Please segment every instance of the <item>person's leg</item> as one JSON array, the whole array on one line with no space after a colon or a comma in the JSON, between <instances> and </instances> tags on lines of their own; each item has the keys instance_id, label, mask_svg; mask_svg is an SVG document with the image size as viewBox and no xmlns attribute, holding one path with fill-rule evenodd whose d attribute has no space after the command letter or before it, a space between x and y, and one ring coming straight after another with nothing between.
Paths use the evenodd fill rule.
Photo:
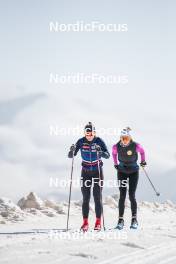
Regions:
<instances>
[{"instance_id":1,"label":"person's leg","mask_svg":"<svg viewBox=\"0 0 176 264\"><path fill-rule=\"evenodd\" d=\"M139 173L138 171L129 175L129 197L131 204L131 206L132 218L136 218L137 216L137 204L135 195L137 187L139 177Z\"/></svg>"},{"instance_id":2,"label":"person's leg","mask_svg":"<svg viewBox=\"0 0 176 264\"><path fill-rule=\"evenodd\" d=\"M83 168L81 175L81 189L83 197L82 207L82 211L83 219L88 219L89 214L89 210L90 194L91 190L92 178L91 173L89 171L85 171Z\"/></svg>"},{"instance_id":3,"label":"person's leg","mask_svg":"<svg viewBox=\"0 0 176 264\"><path fill-rule=\"evenodd\" d=\"M125 207L125 203L127 188L127 180L128 176L125 174L121 172L118 172L118 176L119 188L120 193L119 204L119 218L123 218ZM126 181L126 184L122 184L125 183L122 181Z\"/></svg>"},{"instance_id":4,"label":"person's leg","mask_svg":"<svg viewBox=\"0 0 176 264\"><path fill-rule=\"evenodd\" d=\"M100 174L100 179L99 178L99 171L95 171L94 173L93 180L93 195L95 204L95 208L96 218L99 219L101 218L102 212L102 200L101 202L102 194L101 196L103 181L102 183L103 177L103 172L101 167ZM100 180L101 179L101 182Z\"/></svg>"}]
</instances>

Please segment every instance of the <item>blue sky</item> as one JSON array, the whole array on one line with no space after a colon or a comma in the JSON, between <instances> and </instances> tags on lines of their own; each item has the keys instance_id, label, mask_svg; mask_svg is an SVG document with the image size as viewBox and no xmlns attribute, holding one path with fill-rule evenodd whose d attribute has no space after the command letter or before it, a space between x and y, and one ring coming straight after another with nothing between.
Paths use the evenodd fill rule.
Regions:
<instances>
[{"instance_id":1,"label":"blue sky","mask_svg":"<svg viewBox=\"0 0 176 264\"><path fill-rule=\"evenodd\" d=\"M56 124L61 127L74 127L78 125L83 126L90 120L94 122L97 127L122 127L128 125L132 127L134 139L144 145L147 153L148 169L154 181L161 189L163 195L162 199L170 198L176 200L175 190L171 187L175 185L175 162L176 156L174 136L176 127L175 86L174 74L175 66L175 52L174 15L175 5L174 1L61 1L7 1L1 2L0 21L1 46L0 53L1 86L0 99L0 156L1 162L0 171L3 176L3 183L0 190L2 195L17 198L29 191L34 190L44 196L50 195L54 192L65 198L65 190L52 190L48 188L49 177L57 176L63 178L69 177L70 161L66 158L69 145L76 141L77 137L73 135L67 136L51 137L49 133L49 125ZM62 74L82 72L87 73L115 74L128 75L128 84L124 85L72 85L54 85L49 83L49 76L50 72ZM128 32L112 33L107 32L59 33L50 33L49 28L50 21L57 21L61 23L67 23L99 21L105 23L128 24ZM139 199L155 199L149 185L141 176L138 194ZM115 177L111 159L105 163L105 175L109 178ZM118 139L118 135L113 137L104 136L110 150L112 146ZM75 167L75 177L79 177L80 163L78 158ZM108 193L115 190L104 190ZM172 182L166 184L166 179Z\"/></svg>"}]
</instances>

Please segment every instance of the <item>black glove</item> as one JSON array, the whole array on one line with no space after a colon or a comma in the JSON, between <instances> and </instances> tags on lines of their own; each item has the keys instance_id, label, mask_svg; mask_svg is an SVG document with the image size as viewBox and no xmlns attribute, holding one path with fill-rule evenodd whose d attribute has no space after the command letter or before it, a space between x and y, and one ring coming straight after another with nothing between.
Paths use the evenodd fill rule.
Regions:
<instances>
[{"instance_id":1,"label":"black glove","mask_svg":"<svg viewBox=\"0 0 176 264\"><path fill-rule=\"evenodd\" d=\"M114 167L117 171L118 169L118 165L114 165Z\"/></svg>"},{"instance_id":2,"label":"black glove","mask_svg":"<svg viewBox=\"0 0 176 264\"><path fill-rule=\"evenodd\" d=\"M68 158L73 158L75 151L76 148L74 144L70 147L70 149L68 154Z\"/></svg>"},{"instance_id":3,"label":"black glove","mask_svg":"<svg viewBox=\"0 0 176 264\"><path fill-rule=\"evenodd\" d=\"M95 145L95 147L96 151L101 152L101 147L99 145Z\"/></svg>"},{"instance_id":4,"label":"black glove","mask_svg":"<svg viewBox=\"0 0 176 264\"><path fill-rule=\"evenodd\" d=\"M142 161L140 164L140 166L144 168L147 164L146 161Z\"/></svg>"},{"instance_id":5,"label":"black glove","mask_svg":"<svg viewBox=\"0 0 176 264\"><path fill-rule=\"evenodd\" d=\"M75 151L75 145L74 144L70 147L70 151L73 152Z\"/></svg>"}]
</instances>

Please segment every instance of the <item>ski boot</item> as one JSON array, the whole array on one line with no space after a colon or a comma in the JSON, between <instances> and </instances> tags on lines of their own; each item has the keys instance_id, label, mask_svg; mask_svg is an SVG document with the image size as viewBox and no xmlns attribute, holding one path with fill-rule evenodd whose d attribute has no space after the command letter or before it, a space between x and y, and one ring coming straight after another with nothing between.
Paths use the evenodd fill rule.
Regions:
<instances>
[{"instance_id":1,"label":"ski boot","mask_svg":"<svg viewBox=\"0 0 176 264\"><path fill-rule=\"evenodd\" d=\"M115 229L122 230L124 226L124 220L121 216L118 221L118 223L116 227L115 228Z\"/></svg>"},{"instance_id":2,"label":"ski boot","mask_svg":"<svg viewBox=\"0 0 176 264\"><path fill-rule=\"evenodd\" d=\"M100 231L101 229L101 218L97 218L95 224L94 230L96 231Z\"/></svg>"},{"instance_id":3,"label":"ski boot","mask_svg":"<svg viewBox=\"0 0 176 264\"><path fill-rule=\"evenodd\" d=\"M136 217L132 217L130 229L137 229L138 227L138 222Z\"/></svg>"},{"instance_id":4,"label":"ski boot","mask_svg":"<svg viewBox=\"0 0 176 264\"><path fill-rule=\"evenodd\" d=\"M87 232L89 227L88 220L89 219L85 218L83 219L83 223L80 229L81 231L86 232Z\"/></svg>"}]
</instances>

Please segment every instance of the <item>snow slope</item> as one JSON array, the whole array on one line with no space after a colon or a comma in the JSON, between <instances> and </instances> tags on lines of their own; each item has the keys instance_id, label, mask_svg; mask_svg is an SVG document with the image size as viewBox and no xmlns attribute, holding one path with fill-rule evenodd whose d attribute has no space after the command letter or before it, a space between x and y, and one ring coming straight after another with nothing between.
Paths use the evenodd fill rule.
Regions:
<instances>
[{"instance_id":1,"label":"snow slope","mask_svg":"<svg viewBox=\"0 0 176 264\"><path fill-rule=\"evenodd\" d=\"M167 263L176 264L176 205L169 201L162 204L156 203L143 202L139 203L138 214L138 219L140 224L139 229L135 231L129 229L130 221L130 211L129 202L127 202L127 208L125 214L125 227L124 231L119 231L113 230L117 220L117 210L116 206L117 202L114 198L110 196L105 198L104 209L106 227L106 231L95 233L92 229L95 219L93 206L91 204L90 217L90 231L84 235L78 231L81 223L81 201L73 201L71 205L70 226L71 231L65 232L57 232L52 231L53 228L64 229L66 226L66 220L67 204L62 202L62 211L58 211L56 204L39 200L42 205L40 209L35 209L29 208L21 210L20 208L12 206L8 208L13 208L16 215L20 215L20 218L6 217L1 216L1 223L0 228L1 232L0 239L0 263L47 263L51 264L58 263L95 263L99 264L118 263L124 264L131 263L139 264L144 263L148 264L155 263L163 264ZM48 229L48 233L40 233L12 234L12 232L19 232L30 231L33 229ZM6 204L10 200L0 199L0 213L5 210L1 203ZM54 214L49 214L45 212L51 212Z\"/></svg>"}]
</instances>

